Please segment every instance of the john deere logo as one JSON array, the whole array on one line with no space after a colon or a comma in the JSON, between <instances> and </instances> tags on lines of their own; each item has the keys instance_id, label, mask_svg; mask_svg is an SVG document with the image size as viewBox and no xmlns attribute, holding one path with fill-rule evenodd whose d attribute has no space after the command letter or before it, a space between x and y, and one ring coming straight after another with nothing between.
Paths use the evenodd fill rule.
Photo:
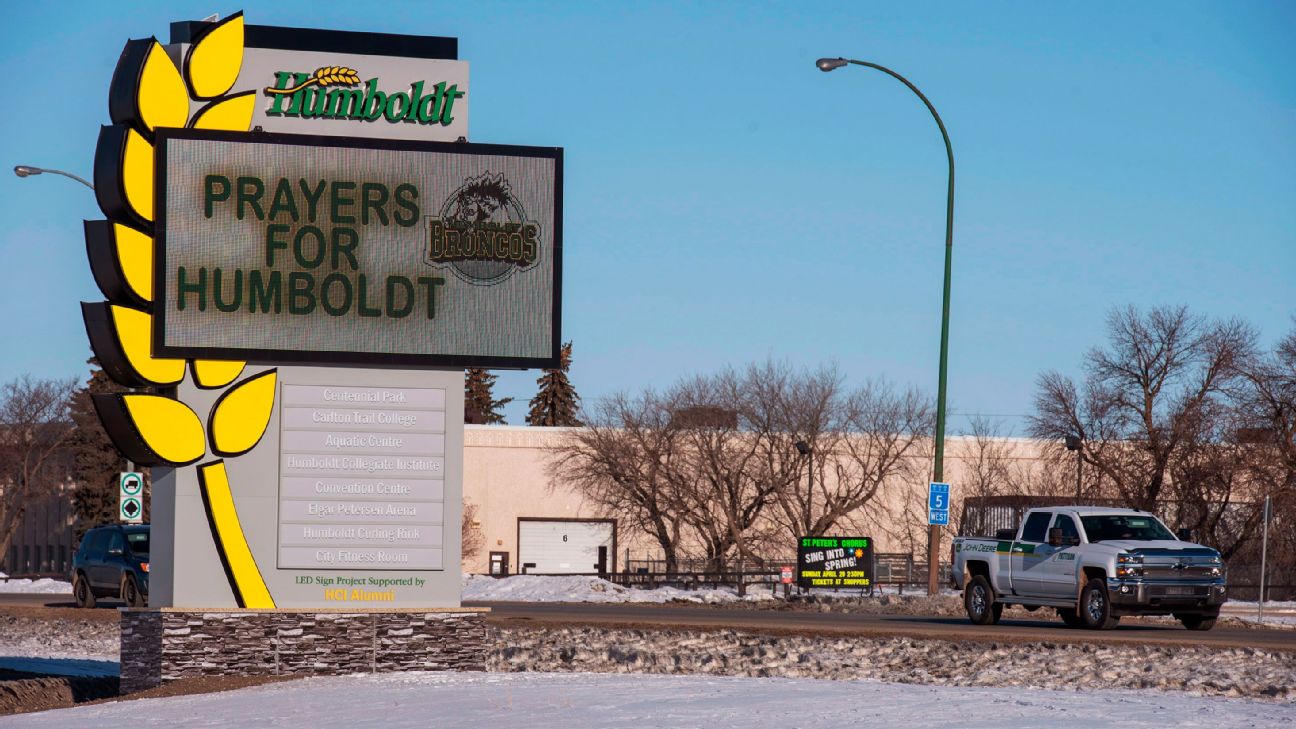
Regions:
<instances>
[{"instance_id":1,"label":"john deere logo","mask_svg":"<svg viewBox=\"0 0 1296 729\"><path fill-rule=\"evenodd\" d=\"M408 123L449 125L454 121L454 102L466 94L455 85L442 82L429 86L422 80L412 83L407 91L391 92L381 91L379 78L369 78L360 89L361 80L357 71L344 66L320 67L312 73L276 71L274 86L265 88L262 92L272 100L265 114L272 116L376 121L380 118L392 123Z\"/></svg>"},{"instance_id":2,"label":"john deere logo","mask_svg":"<svg viewBox=\"0 0 1296 729\"><path fill-rule=\"evenodd\" d=\"M429 217L429 241L427 262L435 266L449 268L462 279L472 284L489 285L504 281L516 270L528 270L537 263L540 240L539 224L527 219L526 211L511 193L510 184L502 174L493 175L488 172L476 177L470 178L444 202L439 217Z\"/></svg>"}]
</instances>

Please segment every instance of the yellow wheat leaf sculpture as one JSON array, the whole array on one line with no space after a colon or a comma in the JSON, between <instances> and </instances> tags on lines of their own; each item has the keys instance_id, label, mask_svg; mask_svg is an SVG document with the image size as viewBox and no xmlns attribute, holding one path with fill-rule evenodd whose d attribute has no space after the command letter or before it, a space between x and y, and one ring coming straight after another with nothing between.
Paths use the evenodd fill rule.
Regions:
<instances>
[{"instance_id":1,"label":"yellow wheat leaf sculpture","mask_svg":"<svg viewBox=\"0 0 1296 729\"><path fill-rule=\"evenodd\" d=\"M193 98L202 100L212 99L227 93L238 78L241 68L244 44L244 20L241 11L208 27L195 38L186 55L184 74Z\"/></svg>"},{"instance_id":2,"label":"yellow wheat leaf sculpture","mask_svg":"<svg viewBox=\"0 0 1296 729\"><path fill-rule=\"evenodd\" d=\"M138 96L140 122L150 132L159 127L183 127L188 117L188 98L184 83L177 68L157 41L153 40L150 45L141 76Z\"/></svg>"},{"instance_id":3,"label":"yellow wheat leaf sculpture","mask_svg":"<svg viewBox=\"0 0 1296 729\"><path fill-rule=\"evenodd\" d=\"M236 456L245 453L253 448L264 434L270 419L277 376L275 370L270 370L251 377L228 390L214 405L209 422L209 433L213 453L224 456Z\"/></svg>"},{"instance_id":4,"label":"yellow wheat leaf sculpture","mask_svg":"<svg viewBox=\"0 0 1296 729\"><path fill-rule=\"evenodd\" d=\"M95 276L110 302L82 305L88 332L105 371L125 386L180 384L186 374L186 360L152 357L155 251L154 246L154 131L162 126L247 131L255 111L255 91L229 94L241 71L244 39L244 19L241 12L207 27L195 37L179 70L155 39L128 42L116 69L108 103L113 126L102 129L95 161L95 177L99 200L109 221L87 222L87 246ZM268 427L276 394L277 372L272 370L251 376L220 395L206 422L189 405L164 395L135 393L94 395L93 401L115 446L141 465L183 467L199 461L209 452L230 459L255 448ZM199 465L197 473L212 535L238 604L245 607L275 607L244 535L223 459ZM229 387L245 370L245 362L198 359L187 362L194 383L204 389ZM314 83L359 83L351 69L335 67L314 79ZM208 102L189 117L190 98Z\"/></svg>"},{"instance_id":5,"label":"yellow wheat leaf sculpture","mask_svg":"<svg viewBox=\"0 0 1296 729\"><path fill-rule=\"evenodd\" d=\"M250 91L241 94L233 95L209 104L195 114L191 127L199 129L230 130L247 131L255 109L256 100L255 91Z\"/></svg>"},{"instance_id":6,"label":"yellow wheat leaf sculpture","mask_svg":"<svg viewBox=\"0 0 1296 729\"><path fill-rule=\"evenodd\" d=\"M146 303L153 302L153 238L120 223L113 223L113 236L116 248L116 258L125 283L134 295Z\"/></svg>"}]
</instances>

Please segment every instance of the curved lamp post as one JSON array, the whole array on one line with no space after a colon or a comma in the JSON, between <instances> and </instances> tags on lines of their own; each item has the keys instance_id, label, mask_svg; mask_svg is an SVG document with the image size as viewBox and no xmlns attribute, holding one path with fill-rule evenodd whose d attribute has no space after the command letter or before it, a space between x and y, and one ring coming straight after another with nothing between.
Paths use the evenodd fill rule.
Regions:
<instances>
[{"instance_id":1,"label":"curved lamp post","mask_svg":"<svg viewBox=\"0 0 1296 729\"><path fill-rule=\"evenodd\" d=\"M942 135L947 153L949 170L947 199L943 294L936 422L934 443L935 447L933 481L944 482L943 468L947 379L947 365L949 322L954 188L954 161L950 139L942 120L934 107L924 94L913 84L895 71L875 63L843 58L822 58L816 61L816 65L822 72L829 72L850 64L871 68L882 72L900 81L922 101L933 117ZM933 525L929 528L928 551L929 580L928 584L929 594L934 595L938 589L938 553L940 526Z\"/></svg>"},{"instance_id":2,"label":"curved lamp post","mask_svg":"<svg viewBox=\"0 0 1296 729\"><path fill-rule=\"evenodd\" d=\"M16 175L21 178L25 178L39 175L47 173L60 175L77 181L94 191L94 187L91 183L79 176L65 171L55 169L43 168L26 165L17 165L12 169ZM126 465L127 472L134 471L134 464L127 458Z\"/></svg>"},{"instance_id":3,"label":"curved lamp post","mask_svg":"<svg viewBox=\"0 0 1296 729\"><path fill-rule=\"evenodd\" d=\"M18 165L13 168L14 172L17 176L22 178L39 175L46 173L60 175L78 181L93 190L94 188L91 183L77 175L57 169L51 169L25 165Z\"/></svg>"}]
</instances>

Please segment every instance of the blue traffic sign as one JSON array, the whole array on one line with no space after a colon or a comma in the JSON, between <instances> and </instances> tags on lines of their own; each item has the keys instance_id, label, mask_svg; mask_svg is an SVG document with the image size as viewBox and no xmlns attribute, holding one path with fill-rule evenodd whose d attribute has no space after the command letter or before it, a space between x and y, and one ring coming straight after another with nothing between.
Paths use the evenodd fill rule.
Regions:
<instances>
[{"instance_id":1,"label":"blue traffic sign","mask_svg":"<svg viewBox=\"0 0 1296 729\"><path fill-rule=\"evenodd\" d=\"M950 507L950 485L947 483L931 483L929 487L929 509L936 510L948 510Z\"/></svg>"},{"instance_id":2,"label":"blue traffic sign","mask_svg":"<svg viewBox=\"0 0 1296 729\"><path fill-rule=\"evenodd\" d=\"M929 525L948 525L949 521L950 497L950 485L946 483L938 483L934 482L929 484Z\"/></svg>"}]
</instances>

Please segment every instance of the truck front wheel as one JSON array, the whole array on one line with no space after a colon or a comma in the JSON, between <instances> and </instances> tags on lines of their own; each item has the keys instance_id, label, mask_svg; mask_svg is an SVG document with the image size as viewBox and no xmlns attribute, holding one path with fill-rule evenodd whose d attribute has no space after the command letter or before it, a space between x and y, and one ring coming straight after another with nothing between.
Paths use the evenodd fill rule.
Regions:
<instances>
[{"instance_id":1,"label":"truck front wheel","mask_svg":"<svg viewBox=\"0 0 1296 729\"><path fill-rule=\"evenodd\" d=\"M967 585L964 596L965 608L971 622L978 625L989 625L998 623L1003 606L995 602L993 590L984 575L976 575Z\"/></svg>"},{"instance_id":2,"label":"truck front wheel","mask_svg":"<svg viewBox=\"0 0 1296 729\"><path fill-rule=\"evenodd\" d=\"M1082 627L1085 623L1073 608L1058 608L1057 613L1066 626L1071 627Z\"/></svg>"},{"instance_id":3,"label":"truck front wheel","mask_svg":"<svg viewBox=\"0 0 1296 729\"><path fill-rule=\"evenodd\" d=\"M1080 615L1086 626L1092 629L1103 630L1114 628L1119 621L1119 617L1113 615L1105 580L1101 578L1090 579L1081 594L1080 607Z\"/></svg>"}]
</instances>

